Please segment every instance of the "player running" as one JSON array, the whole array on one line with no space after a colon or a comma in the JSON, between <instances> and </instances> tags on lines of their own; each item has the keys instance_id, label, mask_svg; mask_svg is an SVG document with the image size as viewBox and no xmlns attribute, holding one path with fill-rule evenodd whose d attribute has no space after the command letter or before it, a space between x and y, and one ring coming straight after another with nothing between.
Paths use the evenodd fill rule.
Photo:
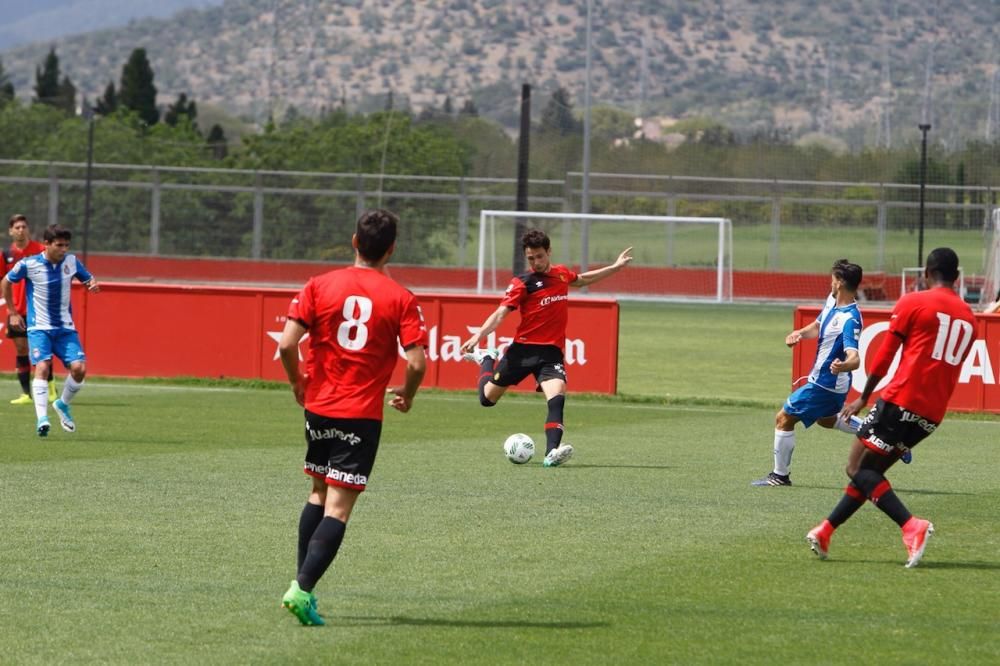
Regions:
<instances>
[{"instance_id":1,"label":"player running","mask_svg":"<svg viewBox=\"0 0 1000 666\"><path fill-rule=\"evenodd\" d=\"M856 299L857 290L863 276L862 267L842 258L833 264L831 271L831 292L819 317L804 328L789 333L785 341L790 348L804 339L819 338L814 364L805 384L791 394L775 417L774 444L774 468L767 476L750 482L754 486L790 486L790 464L795 445L795 425L801 421L806 429L815 423L827 428L836 428L854 436L861 419L843 421L837 414L843 406L851 385L851 372L860 366L858 343L863 323Z\"/></svg>"},{"instance_id":2,"label":"player running","mask_svg":"<svg viewBox=\"0 0 1000 666\"><path fill-rule=\"evenodd\" d=\"M32 239L27 217L22 214L14 214L9 219L9 233L12 243L0 253L0 278L20 260L25 257L40 254L46 249L42 243ZM15 347L15 364L17 376L23 393L9 402L15 405L29 405L35 403L31 394L31 362L28 354L27 331L23 326L11 326L9 313L5 336L12 340ZM16 312L24 320L27 315L24 284L17 284L13 290L13 301L7 301L8 313ZM57 398L54 381L50 375L48 387L48 400L53 403Z\"/></svg>"},{"instance_id":3,"label":"player running","mask_svg":"<svg viewBox=\"0 0 1000 666\"><path fill-rule=\"evenodd\" d=\"M62 396L52 404L58 414L62 428L68 432L75 432L76 426L71 414L70 404L83 385L86 374L86 357L74 325L70 300L72 279L78 279L92 292L99 292L99 287L96 280L74 254L69 253L71 232L59 225L49 225L43 235L44 253L22 258L0 281L4 298L10 303L13 296L13 285L26 280L27 312L26 322L17 311L11 314L11 326L26 327L28 343L35 368L35 377L31 385L36 413L36 432L41 437L46 437L51 429L47 412L48 380L52 372L52 356L58 357L69 370L64 386Z\"/></svg>"},{"instance_id":4,"label":"player running","mask_svg":"<svg viewBox=\"0 0 1000 666\"><path fill-rule=\"evenodd\" d=\"M462 345L464 358L479 364L478 390L481 404L486 407L493 407L510 387L519 383L529 375L533 375L547 401L548 411L545 423L546 453L542 466L553 467L565 463L573 454L573 447L568 443L562 444L566 381L563 350L568 319L568 291L570 286L581 287L596 283L618 272L632 261L631 247L625 249L612 265L578 274L563 265L551 264L550 238L542 230L529 230L523 235L521 243L530 272L514 277L508 287L499 307L485 320L476 333ZM520 310L521 318L512 343L497 364L498 352L494 349L479 349L479 344L501 325L506 316L514 310Z\"/></svg>"},{"instance_id":5,"label":"player running","mask_svg":"<svg viewBox=\"0 0 1000 666\"><path fill-rule=\"evenodd\" d=\"M970 308L954 291L954 283L958 276L959 262L957 254L951 248L937 248L928 255L924 274L930 289L903 295L893 310L888 331L877 354L862 394L841 410L841 417L853 416L863 408L881 379L886 376L898 349L902 346L902 354L897 371L863 422L852 445L846 470L851 479L841 499L827 519L808 533L806 538L812 549L822 560L827 558L831 534L869 500L900 526L908 557L905 567L914 568L922 558L928 539L934 530L933 523L912 515L893 490L884 474L902 455L936 430L943 418L963 365L976 336L975 318Z\"/></svg>"},{"instance_id":6,"label":"player running","mask_svg":"<svg viewBox=\"0 0 1000 666\"><path fill-rule=\"evenodd\" d=\"M297 574L281 602L304 625L323 625L313 590L338 553L352 511L371 474L379 446L386 390L398 357L398 344L404 351L406 363L405 387L393 389L390 405L401 412L409 412L425 371L428 334L415 296L385 274L385 267L396 247L398 216L382 209L365 212L358 220L352 242L355 252L354 266L313 277L291 302L279 347L281 361L297 402L305 408L305 436L307 444L304 472L312 478L311 492L299 518ZM298 344L308 332L310 352L306 372L300 372Z\"/></svg>"}]
</instances>

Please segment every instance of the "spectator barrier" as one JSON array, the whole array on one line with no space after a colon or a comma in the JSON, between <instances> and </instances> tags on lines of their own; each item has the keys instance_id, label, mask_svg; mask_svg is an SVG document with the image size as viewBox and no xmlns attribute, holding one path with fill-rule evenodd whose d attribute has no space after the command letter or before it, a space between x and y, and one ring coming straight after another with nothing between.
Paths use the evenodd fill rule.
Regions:
<instances>
[{"instance_id":1,"label":"spectator barrier","mask_svg":"<svg viewBox=\"0 0 1000 666\"><path fill-rule=\"evenodd\" d=\"M298 289L197 286L105 282L99 294L89 294L79 285L74 285L72 300L75 320L87 354L88 372L91 376L245 378L285 381L277 347L289 303ZM460 346L499 304L500 296L418 294L430 336L425 387L473 389L476 368L461 359ZM616 393L619 310L617 302L603 299L570 300L566 348L567 375L573 391ZM489 345L504 348L510 341L520 317L511 316L490 336ZM14 368L13 345L0 334L0 355L4 369ZM402 382L403 363L398 364L392 381ZM528 379L518 388L532 391L536 386ZM309 344L304 340L300 349L304 353Z\"/></svg>"},{"instance_id":2,"label":"spectator barrier","mask_svg":"<svg viewBox=\"0 0 1000 666\"><path fill-rule=\"evenodd\" d=\"M1000 368L1000 316L976 313L977 337L963 366L958 384L949 404L949 410L969 412L973 411L1000 412L1000 389L996 383ZM862 308L864 326L859 345L862 361L861 367L853 373L849 399L855 398L863 389L867 379L866 369L877 351L888 328L891 310ZM793 348L792 382L801 382L810 371L815 358L817 340L813 339L803 341ZM794 316L794 328L798 329L815 320L822 309L813 306L796 308ZM899 355L890 369L890 378L897 366ZM884 378L879 386L879 390L888 383L889 378ZM878 394L877 390L872 399L872 405Z\"/></svg>"}]
</instances>

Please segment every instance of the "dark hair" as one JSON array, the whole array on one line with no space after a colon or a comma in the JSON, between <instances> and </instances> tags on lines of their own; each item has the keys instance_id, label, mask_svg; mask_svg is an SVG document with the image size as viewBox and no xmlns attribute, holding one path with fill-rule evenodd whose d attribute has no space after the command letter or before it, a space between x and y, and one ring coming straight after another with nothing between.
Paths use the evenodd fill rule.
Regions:
<instances>
[{"instance_id":1,"label":"dark hair","mask_svg":"<svg viewBox=\"0 0 1000 666\"><path fill-rule=\"evenodd\" d=\"M852 263L846 259L840 259L835 261L832 267L831 272L835 277L844 282L848 290L852 292L856 292L863 278L863 270L859 265Z\"/></svg>"},{"instance_id":2,"label":"dark hair","mask_svg":"<svg viewBox=\"0 0 1000 666\"><path fill-rule=\"evenodd\" d=\"M927 256L925 272L928 277L947 283L952 283L958 278L959 272L959 259L956 252L952 249L947 247L940 247L931 251Z\"/></svg>"},{"instance_id":3,"label":"dark hair","mask_svg":"<svg viewBox=\"0 0 1000 666\"><path fill-rule=\"evenodd\" d=\"M53 224L48 226L45 230L43 236L43 242L50 243L57 239L69 241L72 237L72 234L70 230L57 224Z\"/></svg>"},{"instance_id":4,"label":"dark hair","mask_svg":"<svg viewBox=\"0 0 1000 666\"><path fill-rule=\"evenodd\" d=\"M546 233L537 229L532 229L525 232L521 239L522 249L535 248L542 248L547 251L550 249L550 240Z\"/></svg>"},{"instance_id":5,"label":"dark hair","mask_svg":"<svg viewBox=\"0 0 1000 666\"><path fill-rule=\"evenodd\" d=\"M14 226L16 222L23 221L28 224L28 218L23 214L15 214L10 217L9 222L9 230Z\"/></svg>"},{"instance_id":6,"label":"dark hair","mask_svg":"<svg viewBox=\"0 0 1000 666\"><path fill-rule=\"evenodd\" d=\"M358 251L362 257L370 261L379 261L389 251L396 239L399 219L397 215L385 209L374 209L366 211L357 219L356 233Z\"/></svg>"}]
</instances>

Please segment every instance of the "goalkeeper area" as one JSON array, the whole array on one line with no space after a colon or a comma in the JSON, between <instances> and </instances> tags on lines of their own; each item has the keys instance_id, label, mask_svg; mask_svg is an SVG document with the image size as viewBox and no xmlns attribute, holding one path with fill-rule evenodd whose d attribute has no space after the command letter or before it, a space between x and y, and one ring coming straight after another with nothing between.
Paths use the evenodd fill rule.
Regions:
<instances>
[{"instance_id":1,"label":"goalkeeper area","mask_svg":"<svg viewBox=\"0 0 1000 666\"><path fill-rule=\"evenodd\" d=\"M550 237L552 261L582 272L613 263L625 248L632 247L633 262L628 269L601 283L588 287L586 293L596 296L645 300L731 302L733 297L732 223L726 218L595 214L483 210L480 217L477 275L477 293L494 293L505 288L511 276L526 271L520 240L525 231L532 228L544 231Z\"/></svg>"}]
</instances>

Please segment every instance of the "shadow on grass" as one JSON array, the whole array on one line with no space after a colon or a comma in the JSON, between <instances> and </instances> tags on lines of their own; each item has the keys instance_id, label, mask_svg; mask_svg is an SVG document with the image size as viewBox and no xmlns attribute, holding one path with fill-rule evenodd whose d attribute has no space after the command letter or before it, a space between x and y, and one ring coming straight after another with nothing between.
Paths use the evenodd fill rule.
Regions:
<instances>
[{"instance_id":1,"label":"shadow on grass","mask_svg":"<svg viewBox=\"0 0 1000 666\"><path fill-rule=\"evenodd\" d=\"M952 569L975 570L1000 570L1000 562L972 562L950 561L921 561L917 568L922 569Z\"/></svg>"},{"instance_id":2,"label":"shadow on grass","mask_svg":"<svg viewBox=\"0 0 1000 666\"><path fill-rule=\"evenodd\" d=\"M619 464L582 464L574 463L564 469L582 469L586 468L595 469L661 469L659 470L673 469L673 466L663 465L641 465Z\"/></svg>"},{"instance_id":3,"label":"shadow on grass","mask_svg":"<svg viewBox=\"0 0 1000 666\"><path fill-rule=\"evenodd\" d=\"M518 620L453 620L441 618L417 618L401 616L381 617L351 616L341 616L336 621L360 625L394 625L417 626L465 627L476 628L528 628L551 629L587 629L611 626L609 622L553 622Z\"/></svg>"},{"instance_id":4,"label":"shadow on grass","mask_svg":"<svg viewBox=\"0 0 1000 666\"><path fill-rule=\"evenodd\" d=\"M971 496L979 495L979 493L962 492L938 490L931 490L900 487L894 486L893 490L902 495L912 494L921 495ZM813 489L837 491L843 494L844 486L835 487L833 486L809 485L805 484L795 484L795 487L806 489Z\"/></svg>"}]
</instances>

